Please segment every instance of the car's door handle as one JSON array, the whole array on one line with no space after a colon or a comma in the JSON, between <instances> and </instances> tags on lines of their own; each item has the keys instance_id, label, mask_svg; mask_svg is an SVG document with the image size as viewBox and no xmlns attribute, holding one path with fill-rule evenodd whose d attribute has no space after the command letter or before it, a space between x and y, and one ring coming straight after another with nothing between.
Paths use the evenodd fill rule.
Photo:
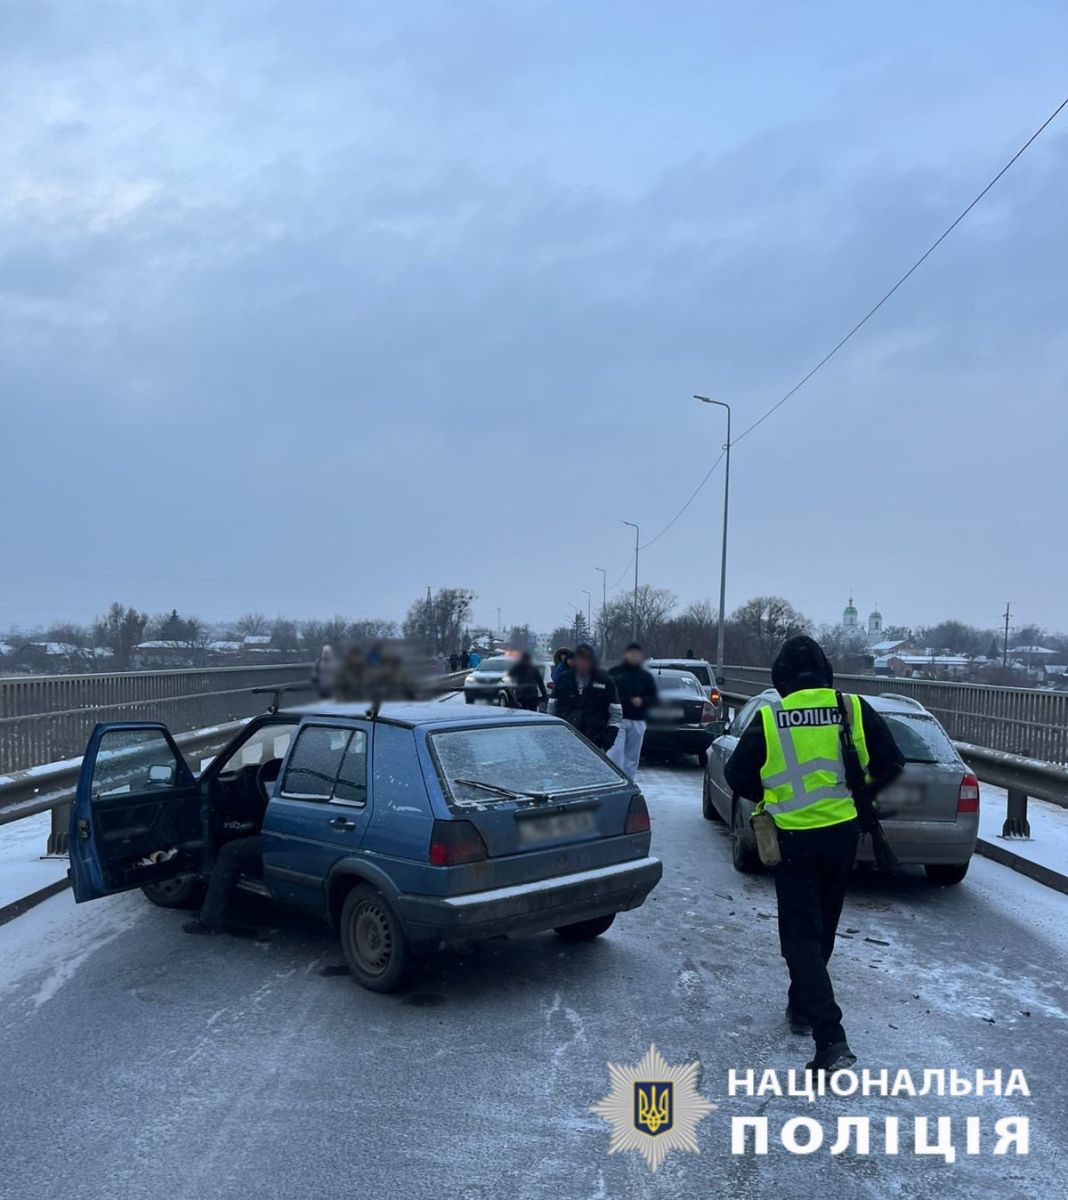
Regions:
<instances>
[{"instance_id":1,"label":"car's door handle","mask_svg":"<svg viewBox=\"0 0 1068 1200\"><path fill-rule=\"evenodd\" d=\"M352 831L357 828L356 823L342 816L338 816L330 820L329 824L333 829L347 831Z\"/></svg>"}]
</instances>

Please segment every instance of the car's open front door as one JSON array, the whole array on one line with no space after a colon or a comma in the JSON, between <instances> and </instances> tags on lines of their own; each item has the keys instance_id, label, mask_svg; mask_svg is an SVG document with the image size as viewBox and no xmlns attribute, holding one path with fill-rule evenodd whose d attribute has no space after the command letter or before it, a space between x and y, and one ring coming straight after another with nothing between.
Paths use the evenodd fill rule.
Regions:
<instances>
[{"instance_id":1,"label":"car's open front door","mask_svg":"<svg viewBox=\"0 0 1068 1200\"><path fill-rule=\"evenodd\" d=\"M166 727L146 721L97 725L87 745L71 815L69 846L73 889L77 903L188 873L198 867L203 844L199 786Z\"/></svg>"}]
</instances>

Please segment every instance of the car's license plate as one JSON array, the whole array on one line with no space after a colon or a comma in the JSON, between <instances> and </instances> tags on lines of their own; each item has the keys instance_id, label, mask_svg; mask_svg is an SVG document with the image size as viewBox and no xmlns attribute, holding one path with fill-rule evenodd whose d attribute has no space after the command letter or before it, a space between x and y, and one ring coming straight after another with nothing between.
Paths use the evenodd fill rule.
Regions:
<instances>
[{"instance_id":1,"label":"car's license plate","mask_svg":"<svg viewBox=\"0 0 1068 1200\"><path fill-rule=\"evenodd\" d=\"M651 709L650 715L656 719L667 721L680 721L684 719L685 711L682 707L665 706L661 706Z\"/></svg>"},{"instance_id":2,"label":"car's license plate","mask_svg":"<svg viewBox=\"0 0 1068 1200\"><path fill-rule=\"evenodd\" d=\"M594 815L590 809L573 812L567 812L532 818L525 818L519 821L519 839L522 844L530 844L577 836L594 831L595 826Z\"/></svg>"}]
</instances>

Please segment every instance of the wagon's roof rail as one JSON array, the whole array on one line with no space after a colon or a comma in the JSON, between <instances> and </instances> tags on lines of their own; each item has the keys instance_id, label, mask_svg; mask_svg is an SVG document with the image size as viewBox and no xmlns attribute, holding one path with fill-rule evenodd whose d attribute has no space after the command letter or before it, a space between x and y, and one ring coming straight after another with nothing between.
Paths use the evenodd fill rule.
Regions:
<instances>
[{"instance_id":1,"label":"wagon's roof rail","mask_svg":"<svg viewBox=\"0 0 1068 1200\"><path fill-rule=\"evenodd\" d=\"M288 693L313 691L317 690L313 683L293 683L259 686L251 689L252 694L268 694L273 697L268 707L267 712L272 714L279 711L281 696Z\"/></svg>"},{"instance_id":2,"label":"wagon's roof rail","mask_svg":"<svg viewBox=\"0 0 1068 1200\"><path fill-rule=\"evenodd\" d=\"M886 699L894 700L919 710L926 711L925 706L916 698L908 695L892 692L884 692L880 694L881 698Z\"/></svg>"}]
</instances>

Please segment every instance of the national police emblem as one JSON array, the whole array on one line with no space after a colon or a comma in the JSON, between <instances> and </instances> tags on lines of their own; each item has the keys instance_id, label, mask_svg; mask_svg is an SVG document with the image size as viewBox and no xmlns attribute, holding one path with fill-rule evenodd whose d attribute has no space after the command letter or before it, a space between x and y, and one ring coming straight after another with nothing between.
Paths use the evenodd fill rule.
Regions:
<instances>
[{"instance_id":1,"label":"national police emblem","mask_svg":"<svg viewBox=\"0 0 1068 1200\"><path fill-rule=\"evenodd\" d=\"M656 1172L669 1150L676 1149L699 1153L696 1137L696 1128L699 1121L716 1107L697 1092L700 1061L678 1066L669 1065L655 1045L651 1045L641 1061L633 1066L608 1063L612 1091L591 1107L591 1111L602 1117L613 1127L608 1153L634 1149L641 1153L652 1170Z\"/></svg>"}]
</instances>

